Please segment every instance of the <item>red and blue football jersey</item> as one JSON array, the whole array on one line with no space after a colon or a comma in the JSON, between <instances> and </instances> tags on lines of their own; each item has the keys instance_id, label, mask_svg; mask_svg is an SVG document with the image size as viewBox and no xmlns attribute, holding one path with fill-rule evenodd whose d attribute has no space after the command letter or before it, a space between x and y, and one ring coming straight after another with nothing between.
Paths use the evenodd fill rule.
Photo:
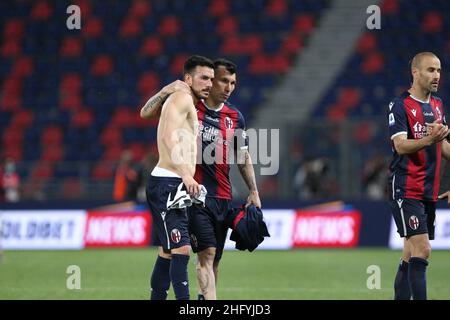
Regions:
<instances>
[{"instance_id":1,"label":"red and blue football jersey","mask_svg":"<svg viewBox=\"0 0 450 320\"><path fill-rule=\"evenodd\" d=\"M427 102L421 101L413 97L406 91L400 96L396 98L389 104L388 119L390 133L393 153L393 157L390 167L391 174L389 182L390 190L390 198L395 199L408 198L431 201L437 201L440 183L441 151L442 148L441 143L436 143L411 154L400 155L396 152L392 139L396 136L402 134L406 134L408 139L420 139L426 135L427 129L426 123L432 123L436 120L446 123L443 107L441 99L433 96Z\"/></svg>"},{"instance_id":2,"label":"red and blue football jersey","mask_svg":"<svg viewBox=\"0 0 450 320\"><path fill-rule=\"evenodd\" d=\"M196 106L199 125L199 133L198 137L201 148L197 148L197 161L196 170L194 178L197 182L204 185L208 192L207 196L225 199L232 199L232 191L229 177L230 163L235 163L235 159L234 155L240 150L248 148L248 142L245 132L245 121L243 115L233 106L226 102L217 110L209 109L204 101L200 100Z\"/></svg>"}]
</instances>

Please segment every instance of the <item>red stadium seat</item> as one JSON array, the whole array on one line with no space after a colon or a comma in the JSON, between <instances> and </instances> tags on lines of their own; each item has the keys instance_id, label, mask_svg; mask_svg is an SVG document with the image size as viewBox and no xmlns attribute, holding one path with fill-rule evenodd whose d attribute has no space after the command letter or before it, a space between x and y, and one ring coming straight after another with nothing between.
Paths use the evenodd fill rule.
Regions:
<instances>
[{"instance_id":1,"label":"red stadium seat","mask_svg":"<svg viewBox=\"0 0 450 320\"><path fill-rule=\"evenodd\" d=\"M135 123L139 117L139 113L134 110L124 107L118 107L115 112L112 118L111 119L110 125L121 128L126 127L130 127L134 126Z\"/></svg>"},{"instance_id":2,"label":"red stadium seat","mask_svg":"<svg viewBox=\"0 0 450 320\"><path fill-rule=\"evenodd\" d=\"M91 15L92 9L91 0L77 0L75 4L78 5L83 16L88 17Z\"/></svg>"},{"instance_id":3,"label":"red stadium seat","mask_svg":"<svg viewBox=\"0 0 450 320\"><path fill-rule=\"evenodd\" d=\"M1 93L3 95L10 95L17 96L21 94L22 90L22 86L23 82L21 78L17 77L6 77L8 78L4 79L3 86Z\"/></svg>"},{"instance_id":4,"label":"red stadium seat","mask_svg":"<svg viewBox=\"0 0 450 320\"><path fill-rule=\"evenodd\" d=\"M72 92L81 90L82 86L82 80L79 74L75 73L68 73L63 76L61 81L60 88L61 91L70 91Z\"/></svg>"},{"instance_id":5,"label":"red stadium seat","mask_svg":"<svg viewBox=\"0 0 450 320\"><path fill-rule=\"evenodd\" d=\"M11 125L3 130L2 137L2 146L7 147L19 146L21 147L23 142L24 136L24 131L20 128Z\"/></svg>"},{"instance_id":6,"label":"red stadium seat","mask_svg":"<svg viewBox=\"0 0 450 320\"><path fill-rule=\"evenodd\" d=\"M27 110L22 110L16 111L11 121L11 126L15 128L25 129L30 127L33 123L34 119L33 111L34 110L31 109Z\"/></svg>"},{"instance_id":7,"label":"red stadium seat","mask_svg":"<svg viewBox=\"0 0 450 320\"><path fill-rule=\"evenodd\" d=\"M434 12L428 12L425 16L422 22L421 26L421 30L425 33L436 33L440 32L443 28L444 22L441 13L433 11Z\"/></svg>"},{"instance_id":8,"label":"red stadium seat","mask_svg":"<svg viewBox=\"0 0 450 320\"><path fill-rule=\"evenodd\" d=\"M398 2L398 0L383 0L381 4L381 11L383 14L390 15L397 13L399 5Z\"/></svg>"},{"instance_id":9,"label":"red stadium seat","mask_svg":"<svg viewBox=\"0 0 450 320\"><path fill-rule=\"evenodd\" d=\"M187 54L177 54L173 59L170 65L170 73L173 75L177 75L181 76L183 72L183 68L185 60L189 57L188 56Z\"/></svg>"},{"instance_id":10,"label":"red stadium seat","mask_svg":"<svg viewBox=\"0 0 450 320\"><path fill-rule=\"evenodd\" d=\"M94 121L94 116L91 110L87 109L79 109L81 110L74 111L72 115L71 122L71 126L75 128L87 128L93 125Z\"/></svg>"},{"instance_id":11,"label":"red stadium seat","mask_svg":"<svg viewBox=\"0 0 450 320\"><path fill-rule=\"evenodd\" d=\"M10 39L3 41L3 42L1 46L1 55L4 57L11 58L19 55L22 51L22 47L20 41L16 39Z\"/></svg>"},{"instance_id":12,"label":"red stadium seat","mask_svg":"<svg viewBox=\"0 0 450 320\"><path fill-rule=\"evenodd\" d=\"M41 137L41 144L45 146L46 145L59 145L62 143L63 139L63 132L61 128L61 127L54 125L46 127L42 130Z\"/></svg>"},{"instance_id":13,"label":"red stadium seat","mask_svg":"<svg viewBox=\"0 0 450 320\"><path fill-rule=\"evenodd\" d=\"M20 95L10 94L8 95L4 95L0 96L0 110L5 111L14 111L18 110L21 104L21 100Z\"/></svg>"},{"instance_id":14,"label":"red stadium seat","mask_svg":"<svg viewBox=\"0 0 450 320\"><path fill-rule=\"evenodd\" d=\"M340 93L338 103L340 103L343 107L348 108L352 108L357 106L360 100L361 96L360 91L356 88L343 88Z\"/></svg>"},{"instance_id":15,"label":"red stadium seat","mask_svg":"<svg viewBox=\"0 0 450 320\"><path fill-rule=\"evenodd\" d=\"M294 24L294 31L298 33L304 34L308 34L312 32L315 27L315 19L313 15L308 13L303 13L305 14L301 14L295 19Z\"/></svg>"},{"instance_id":16,"label":"red stadium seat","mask_svg":"<svg viewBox=\"0 0 450 320\"><path fill-rule=\"evenodd\" d=\"M82 44L81 40L77 37L73 36L69 36L65 38L64 39L59 52L62 57L78 57L81 55L82 51Z\"/></svg>"},{"instance_id":17,"label":"red stadium seat","mask_svg":"<svg viewBox=\"0 0 450 320\"><path fill-rule=\"evenodd\" d=\"M49 20L50 17L52 13L52 8L50 4L46 1L38 1L33 7L31 13L31 18L34 20L40 20L44 21L45 20Z\"/></svg>"},{"instance_id":18,"label":"red stadium seat","mask_svg":"<svg viewBox=\"0 0 450 320\"><path fill-rule=\"evenodd\" d=\"M238 55L242 53L243 55L240 38L237 36L228 36L230 37L225 37L225 39L220 50L222 52L225 54L232 55Z\"/></svg>"},{"instance_id":19,"label":"red stadium seat","mask_svg":"<svg viewBox=\"0 0 450 320\"><path fill-rule=\"evenodd\" d=\"M377 52L373 52L366 56L362 64L362 71L367 74L371 74L375 73L380 72L384 69L384 58L382 54Z\"/></svg>"},{"instance_id":20,"label":"red stadium seat","mask_svg":"<svg viewBox=\"0 0 450 320\"><path fill-rule=\"evenodd\" d=\"M65 110L77 110L81 108L83 103L82 102L82 98L81 93L63 89L60 90L59 103L60 109Z\"/></svg>"},{"instance_id":21,"label":"red stadium seat","mask_svg":"<svg viewBox=\"0 0 450 320\"><path fill-rule=\"evenodd\" d=\"M108 163L103 162L105 161L99 161L94 167L91 174L91 178L95 180L108 180L113 178L114 176L114 166Z\"/></svg>"},{"instance_id":22,"label":"red stadium seat","mask_svg":"<svg viewBox=\"0 0 450 320\"><path fill-rule=\"evenodd\" d=\"M225 54L234 55L255 54L261 52L263 47L263 42L261 36L257 35L248 35L241 37L235 36L231 36L226 38L224 43L223 43L221 51Z\"/></svg>"},{"instance_id":23,"label":"red stadium seat","mask_svg":"<svg viewBox=\"0 0 450 320\"><path fill-rule=\"evenodd\" d=\"M1 149L0 154L0 158L4 159L7 158L12 158L16 160L17 161L21 161L23 157L23 149L21 145L10 145L6 146L3 146Z\"/></svg>"},{"instance_id":24,"label":"red stadium seat","mask_svg":"<svg viewBox=\"0 0 450 320\"><path fill-rule=\"evenodd\" d=\"M54 162L61 161L63 158L64 153L63 151L63 147L60 145L44 145L41 152L41 160L44 161L52 163Z\"/></svg>"},{"instance_id":25,"label":"red stadium seat","mask_svg":"<svg viewBox=\"0 0 450 320\"><path fill-rule=\"evenodd\" d=\"M216 29L216 33L219 35L224 35L228 36L231 34L235 34L237 33L239 28L239 24L237 18L232 16L225 16L220 19L217 24Z\"/></svg>"},{"instance_id":26,"label":"red stadium seat","mask_svg":"<svg viewBox=\"0 0 450 320\"><path fill-rule=\"evenodd\" d=\"M93 62L91 66L91 74L95 76L105 76L110 74L113 70L113 62L111 57L105 54L101 55L98 55Z\"/></svg>"},{"instance_id":27,"label":"red stadium seat","mask_svg":"<svg viewBox=\"0 0 450 320\"><path fill-rule=\"evenodd\" d=\"M14 39L17 40L21 39L24 34L25 28L24 21L18 18L11 18L6 20L5 25L3 31L3 39L6 40Z\"/></svg>"},{"instance_id":28,"label":"red stadium seat","mask_svg":"<svg viewBox=\"0 0 450 320\"><path fill-rule=\"evenodd\" d=\"M270 0L267 5L265 10L268 16L284 16L286 13L288 9L288 3L284 0Z\"/></svg>"},{"instance_id":29,"label":"red stadium seat","mask_svg":"<svg viewBox=\"0 0 450 320\"><path fill-rule=\"evenodd\" d=\"M25 77L31 75L33 71L33 62L31 58L26 56L21 56L23 57L18 58L14 64L12 69L11 74L12 75L20 77Z\"/></svg>"},{"instance_id":30,"label":"red stadium seat","mask_svg":"<svg viewBox=\"0 0 450 320\"><path fill-rule=\"evenodd\" d=\"M145 18L149 16L151 12L151 7L149 2L144 0L134 0L129 10L128 15L129 17L136 18Z\"/></svg>"},{"instance_id":31,"label":"red stadium seat","mask_svg":"<svg viewBox=\"0 0 450 320\"><path fill-rule=\"evenodd\" d=\"M344 106L343 108L341 104L336 104L329 106L327 109L327 118L333 121L340 121L344 120L347 114L346 108Z\"/></svg>"},{"instance_id":32,"label":"red stadium seat","mask_svg":"<svg viewBox=\"0 0 450 320\"><path fill-rule=\"evenodd\" d=\"M117 144L121 145L122 143L122 135L121 128L113 125L109 125L109 126L105 128L102 132L100 136L100 141L103 145L108 146Z\"/></svg>"},{"instance_id":33,"label":"red stadium seat","mask_svg":"<svg viewBox=\"0 0 450 320\"><path fill-rule=\"evenodd\" d=\"M288 71L290 67L290 63L289 59L286 55L282 54L275 54L271 59L271 65L270 72L273 73L277 74L284 73Z\"/></svg>"},{"instance_id":34,"label":"red stadium seat","mask_svg":"<svg viewBox=\"0 0 450 320\"><path fill-rule=\"evenodd\" d=\"M81 29L81 32L82 30L84 36L88 38L96 38L102 35L103 29L103 24L101 19L97 17L89 17Z\"/></svg>"},{"instance_id":35,"label":"red stadium seat","mask_svg":"<svg viewBox=\"0 0 450 320\"><path fill-rule=\"evenodd\" d=\"M356 51L361 54L373 51L377 48L377 39L376 37L373 33L369 32L365 32L360 38L358 42L356 47Z\"/></svg>"},{"instance_id":36,"label":"red stadium seat","mask_svg":"<svg viewBox=\"0 0 450 320\"><path fill-rule=\"evenodd\" d=\"M117 161L119 160L124 149L122 146L123 145L112 145L107 147L102 156L102 160L105 161Z\"/></svg>"},{"instance_id":37,"label":"red stadium seat","mask_svg":"<svg viewBox=\"0 0 450 320\"><path fill-rule=\"evenodd\" d=\"M159 91L160 87L160 81L159 77L156 73L152 72L145 72L140 78L138 84L138 90L140 94L144 96L149 97L158 91Z\"/></svg>"},{"instance_id":38,"label":"red stadium seat","mask_svg":"<svg viewBox=\"0 0 450 320\"><path fill-rule=\"evenodd\" d=\"M281 48L281 53L290 54L296 54L300 52L304 45L302 38L298 35L296 34L292 34L290 35L284 39Z\"/></svg>"},{"instance_id":39,"label":"red stadium seat","mask_svg":"<svg viewBox=\"0 0 450 320\"><path fill-rule=\"evenodd\" d=\"M269 58L265 55L263 54L260 54L253 56L251 60L248 68L248 72L252 74L259 75L267 73L270 73L271 66L271 62Z\"/></svg>"},{"instance_id":40,"label":"red stadium seat","mask_svg":"<svg viewBox=\"0 0 450 320\"><path fill-rule=\"evenodd\" d=\"M140 52L142 55L147 56L154 57L160 55L163 51L163 44L161 40L158 36L150 36L146 38L145 39L141 47Z\"/></svg>"},{"instance_id":41,"label":"red stadium seat","mask_svg":"<svg viewBox=\"0 0 450 320\"><path fill-rule=\"evenodd\" d=\"M132 16L128 16L128 17L124 19L120 27L119 33L121 37L127 38L129 37L133 37L139 35L141 32L141 25L139 21L136 17Z\"/></svg>"},{"instance_id":42,"label":"red stadium seat","mask_svg":"<svg viewBox=\"0 0 450 320\"><path fill-rule=\"evenodd\" d=\"M251 34L243 38L246 52L246 53L250 54L254 54L260 52L262 52L263 44L262 36L260 35L255 34Z\"/></svg>"},{"instance_id":43,"label":"red stadium seat","mask_svg":"<svg viewBox=\"0 0 450 320\"><path fill-rule=\"evenodd\" d=\"M228 0L214 0L216 1L211 1L208 7L207 11L210 16L215 17L224 16L228 14L230 8Z\"/></svg>"},{"instance_id":44,"label":"red stadium seat","mask_svg":"<svg viewBox=\"0 0 450 320\"><path fill-rule=\"evenodd\" d=\"M171 15L167 16L162 19L158 28L158 33L163 36L174 36L178 34L180 29L180 23L177 17L175 16Z\"/></svg>"},{"instance_id":45,"label":"red stadium seat","mask_svg":"<svg viewBox=\"0 0 450 320\"><path fill-rule=\"evenodd\" d=\"M128 145L127 149L129 149L133 155L133 158L136 159L142 159L145 155L147 151L146 144L140 143L133 143L129 145Z\"/></svg>"}]
</instances>

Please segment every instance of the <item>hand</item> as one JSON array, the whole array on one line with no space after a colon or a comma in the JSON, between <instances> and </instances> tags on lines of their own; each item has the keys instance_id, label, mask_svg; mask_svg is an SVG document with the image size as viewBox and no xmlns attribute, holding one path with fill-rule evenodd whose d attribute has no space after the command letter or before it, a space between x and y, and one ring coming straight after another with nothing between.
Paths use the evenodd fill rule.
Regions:
<instances>
[{"instance_id":1,"label":"hand","mask_svg":"<svg viewBox=\"0 0 450 320\"><path fill-rule=\"evenodd\" d=\"M191 197L198 197L200 194L200 185L194 180L192 176L185 175L187 176L183 176L182 179L183 182L186 187L187 191Z\"/></svg>"},{"instance_id":2,"label":"hand","mask_svg":"<svg viewBox=\"0 0 450 320\"><path fill-rule=\"evenodd\" d=\"M446 191L446 192L438 196L438 199L443 199L447 198L447 201L450 206L450 191Z\"/></svg>"},{"instance_id":3,"label":"hand","mask_svg":"<svg viewBox=\"0 0 450 320\"><path fill-rule=\"evenodd\" d=\"M191 90L189 86L186 82L179 80L177 80L165 86L163 89L167 96L177 91L186 92L184 93L191 94Z\"/></svg>"},{"instance_id":4,"label":"hand","mask_svg":"<svg viewBox=\"0 0 450 320\"><path fill-rule=\"evenodd\" d=\"M246 208L250 205L252 204L261 209L262 206L261 203L258 192L256 191L251 191L248 197L247 196L247 201L245 206Z\"/></svg>"},{"instance_id":5,"label":"hand","mask_svg":"<svg viewBox=\"0 0 450 320\"><path fill-rule=\"evenodd\" d=\"M443 124L438 121L440 120L435 120L432 124L426 123L428 136L432 143L435 143L441 141L447 137L447 136L450 132L448 126Z\"/></svg>"}]
</instances>

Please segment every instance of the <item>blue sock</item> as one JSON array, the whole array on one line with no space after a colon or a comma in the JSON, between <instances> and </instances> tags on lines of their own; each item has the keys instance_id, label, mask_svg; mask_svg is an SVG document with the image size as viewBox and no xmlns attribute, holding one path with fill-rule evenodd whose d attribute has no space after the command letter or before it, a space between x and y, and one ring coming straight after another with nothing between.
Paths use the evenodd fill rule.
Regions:
<instances>
[{"instance_id":1,"label":"blue sock","mask_svg":"<svg viewBox=\"0 0 450 320\"><path fill-rule=\"evenodd\" d=\"M170 277L169 272L170 268L171 260L162 257L158 255L152 274L151 279L151 300L166 300L168 291L170 286Z\"/></svg>"},{"instance_id":2,"label":"blue sock","mask_svg":"<svg viewBox=\"0 0 450 320\"><path fill-rule=\"evenodd\" d=\"M417 257L412 257L409 262L409 267L408 271L409 275L409 282L413 300L427 300L426 279L426 269L428 265L427 260Z\"/></svg>"},{"instance_id":3,"label":"blue sock","mask_svg":"<svg viewBox=\"0 0 450 320\"><path fill-rule=\"evenodd\" d=\"M411 296L411 293L409 285L408 276L408 267L409 263L404 261L405 260L401 260L395 279L394 286L395 295L394 298L396 300L410 300Z\"/></svg>"},{"instance_id":4,"label":"blue sock","mask_svg":"<svg viewBox=\"0 0 450 320\"><path fill-rule=\"evenodd\" d=\"M179 300L189 300L190 296L189 293L188 272L188 268L189 256L180 254L172 254L172 259L170 267L170 276L174 291L176 299Z\"/></svg>"}]
</instances>

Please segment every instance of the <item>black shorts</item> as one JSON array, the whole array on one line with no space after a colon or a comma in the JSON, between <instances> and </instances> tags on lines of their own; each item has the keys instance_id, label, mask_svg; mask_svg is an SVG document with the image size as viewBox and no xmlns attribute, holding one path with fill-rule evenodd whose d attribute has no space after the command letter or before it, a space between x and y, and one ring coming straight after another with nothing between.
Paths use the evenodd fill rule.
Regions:
<instances>
[{"instance_id":1,"label":"black shorts","mask_svg":"<svg viewBox=\"0 0 450 320\"><path fill-rule=\"evenodd\" d=\"M199 205L195 205L188 208L189 222L189 230L191 238L191 247L195 253L205 250L206 248L215 247L216 251L215 260L220 260L222 255L228 230L228 226L225 222L225 218L228 212L231 208L231 200L210 197L206 197L205 207Z\"/></svg>"},{"instance_id":2,"label":"black shorts","mask_svg":"<svg viewBox=\"0 0 450 320\"><path fill-rule=\"evenodd\" d=\"M397 227L397 231L401 237L405 237L407 238L413 235L423 234L427 233L430 240L434 240L435 228L435 221L436 203L431 201L424 201L413 199L398 199L396 200L391 200L391 210Z\"/></svg>"},{"instance_id":3,"label":"black shorts","mask_svg":"<svg viewBox=\"0 0 450 320\"><path fill-rule=\"evenodd\" d=\"M186 209L177 209L167 210L167 200L171 191L177 190L178 185L183 181L179 178L169 177L163 177L149 176L146 190L147 202L153 218L152 229L152 237L154 245L162 246L166 253L170 249L182 247L190 244L188 229L188 221Z\"/></svg>"}]
</instances>

